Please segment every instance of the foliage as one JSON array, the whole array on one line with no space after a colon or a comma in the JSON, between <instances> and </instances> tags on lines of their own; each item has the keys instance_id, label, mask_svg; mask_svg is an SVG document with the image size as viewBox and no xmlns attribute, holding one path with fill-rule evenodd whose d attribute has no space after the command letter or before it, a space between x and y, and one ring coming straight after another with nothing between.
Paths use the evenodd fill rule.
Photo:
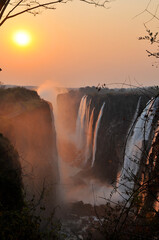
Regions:
<instances>
[{"instance_id":1,"label":"foliage","mask_svg":"<svg viewBox=\"0 0 159 240\"><path fill-rule=\"evenodd\" d=\"M158 32L155 33L155 34L148 29L146 27L146 30L148 34L149 35L147 35L143 37L139 37L139 40L146 40L150 41L151 44L155 43L159 43L159 40L157 40Z\"/></svg>"},{"instance_id":2,"label":"foliage","mask_svg":"<svg viewBox=\"0 0 159 240\"><path fill-rule=\"evenodd\" d=\"M13 88L0 88L0 109L1 117L9 116L19 114L23 112L31 111L35 109L36 108L46 106L47 103L41 99L40 98L36 91L25 89L27 88L21 87L17 87Z\"/></svg>"},{"instance_id":3,"label":"foliage","mask_svg":"<svg viewBox=\"0 0 159 240\"><path fill-rule=\"evenodd\" d=\"M155 57L153 58L158 59L159 57L159 48L158 50L159 45L158 32L156 32L154 33L150 28L152 29L154 26L152 25L151 27L147 27L148 25L149 24L154 22L155 21L159 21L158 11L159 7L158 2L157 0L155 4L155 1L151 0L149 0L147 5L146 7L142 12L135 16L136 17L140 16L140 15L145 13L148 14L149 18L148 20L144 22L144 26L146 30L147 33L148 34L143 37L139 37L139 40L147 40L152 45L154 45L155 49L156 50L146 50L147 54L148 52L148 57ZM157 60L157 62L152 63L152 66L156 66L157 69L159 65ZM155 6L156 4L156 8Z\"/></svg>"},{"instance_id":4,"label":"foliage","mask_svg":"<svg viewBox=\"0 0 159 240\"><path fill-rule=\"evenodd\" d=\"M20 210L1 211L0 216L0 239L4 240L9 239L7 240L20 239L31 239L35 240L37 239L41 239L40 234L39 227L39 223L40 219L30 215L29 210L28 208L23 208L23 209L19 211Z\"/></svg>"},{"instance_id":5,"label":"foliage","mask_svg":"<svg viewBox=\"0 0 159 240\"><path fill-rule=\"evenodd\" d=\"M25 89L27 88L21 87L15 87L11 88L0 88L0 98L1 102L4 98L7 98L9 102L10 101L15 101L13 100L22 101L27 101L31 99L35 99L39 100L40 98L36 91Z\"/></svg>"},{"instance_id":6,"label":"foliage","mask_svg":"<svg viewBox=\"0 0 159 240\"><path fill-rule=\"evenodd\" d=\"M59 220L55 220L54 213L50 213L50 217L45 220L42 213L45 212L45 207L41 205L41 201L35 202L34 196L30 201L26 201L25 198L24 192L21 175L22 173L18 154L7 138L0 134L0 190L0 240L17 240L21 239L26 240L40 240L45 239L50 240L55 239L53 240L59 239L59 234L61 227Z\"/></svg>"},{"instance_id":7,"label":"foliage","mask_svg":"<svg viewBox=\"0 0 159 240\"><path fill-rule=\"evenodd\" d=\"M157 51L153 52L148 50L145 51L148 53L148 57L152 57L150 56L157 58L159 58L159 53L158 49L159 45L158 32L154 33L149 29L145 26L147 34L148 35L146 35L143 37L139 37L139 40L146 40L150 42L150 44L157 44Z\"/></svg>"},{"instance_id":8,"label":"foliage","mask_svg":"<svg viewBox=\"0 0 159 240\"><path fill-rule=\"evenodd\" d=\"M23 205L22 185L21 172L21 167L19 162L19 158L18 154L13 147L5 137L4 138L2 134L0 134L0 166L1 164L0 173L0 208L9 210L10 209L20 209Z\"/></svg>"},{"instance_id":9,"label":"foliage","mask_svg":"<svg viewBox=\"0 0 159 240\"><path fill-rule=\"evenodd\" d=\"M49 222L49 226L45 226L45 228L41 227L43 220L39 213L37 215L32 211L31 207L32 203L31 204L27 202L21 210L1 210L0 213L0 239L3 240L17 240L21 239L26 240L43 240L41 239L54 240L59 239L59 234L61 227L61 226L60 222L56 220L55 222L54 217L55 216L51 216L48 220ZM45 211L44 207L41 207L41 211Z\"/></svg>"}]
</instances>

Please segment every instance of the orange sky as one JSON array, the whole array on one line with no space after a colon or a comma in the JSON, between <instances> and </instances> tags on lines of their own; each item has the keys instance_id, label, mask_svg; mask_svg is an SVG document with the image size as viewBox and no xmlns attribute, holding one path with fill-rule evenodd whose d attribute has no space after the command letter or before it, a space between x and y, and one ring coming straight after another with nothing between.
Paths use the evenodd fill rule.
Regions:
<instances>
[{"instance_id":1,"label":"orange sky","mask_svg":"<svg viewBox=\"0 0 159 240\"><path fill-rule=\"evenodd\" d=\"M111 9L98 8L82 3L77 0L66 4L59 5L55 11L45 11L41 14L35 17L29 14L22 15L7 22L0 28L0 55L1 57L0 66L3 70L0 74L0 81L6 84L29 85L39 85L46 81L56 82L60 86L69 87L90 86L105 83L121 83L125 82L137 85L137 82L144 85L159 85L158 77L159 69L151 66L155 59L148 58L145 49L150 49L151 46L146 42L142 41L138 41L138 37L145 35L145 30L142 23L150 18L146 13L132 20L133 17L144 9L148 2L147 0L137 1L139 0L117 0L111 3ZM23 48L17 47L12 40L12 34L19 29L30 31L32 38L32 42L29 47ZM153 8L157 2L154 0L154 5L149 6Z\"/></svg>"}]
</instances>

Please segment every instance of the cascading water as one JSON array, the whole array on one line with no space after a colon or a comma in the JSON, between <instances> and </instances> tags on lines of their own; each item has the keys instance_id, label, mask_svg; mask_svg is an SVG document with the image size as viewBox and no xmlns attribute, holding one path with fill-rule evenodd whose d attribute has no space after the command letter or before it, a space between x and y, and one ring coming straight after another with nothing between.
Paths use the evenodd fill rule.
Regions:
<instances>
[{"instance_id":1,"label":"cascading water","mask_svg":"<svg viewBox=\"0 0 159 240\"><path fill-rule=\"evenodd\" d=\"M38 94L44 99L48 102L50 110L50 114L52 122L52 127L51 131L53 132L53 136L55 136L55 137L52 148L52 155L56 161L51 163L53 167L54 171L54 175L56 172L56 182L53 184L56 196L53 197L57 199L55 199L57 204L61 203L64 199L64 192L63 188L61 184L62 173L61 172L61 159L58 152L58 126L57 115L56 113L57 109L56 102L57 94L56 90L51 86L51 87L47 85L45 86L42 85L38 90Z\"/></svg>"},{"instance_id":2,"label":"cascading water","mask_svg":"<svg viewBox=\"0 0 159 240\"><path fill-rule=\"evenodd\" d=\"M92 154L92 136L93 138L92 134L93 132L93 128L94 112L95 108L92 109L94 110L92 110L88 126L88 129L86 143L85 156L85 160L84 164L87 164L88 159L90 159Z\"/></svg>"},{"instance_id":3,"label":"cascading water","mask_svg":"<svg viewBox=\"0 0 159 240\"><path fill-rule=\"evenodd\" d=\"M129 134L131 131L139 115L139 111L141 102L141 97L139 97L139 98L136 109L132 122L131 126L130 127L128 133L128 137L129 135Z\"/></svg>"},{"instance_id":4,"label":"cascading water","mask_svg":"<svg viewBox=\"0 0 159 240\"><path fill-rule=\"evenodd\" d=\"M91 164L92 168L94 165L96 152L97 146L97 142L98 132L100 124L101 119L102 117L105 104L104 102L100 110L96 124L94 134L93 146L93 150L92 165Z\"/></svg>"},{"instance_id":5,"label":"cascading water","mask_svg":"<svg viewBox=\"0 0 159 240\"><path fill-rule=\"evenodd\" d=\"M133 130L137 120L138 120L139 112L140 105L141 101L141 97L140 96L137 104L136 110L134 114L133 121L132 119L132 124L131 124L129 129L128 132L126 143L125 149L125 151L127 147L128 149L128 141L132 141L130 140L130 136L132 136L134 132ZM123 166L121 173L121 175L119 172L117 179L120 179L119 183L116 185L118 186L123 184L121 178L122 180L123 176L122 174L124 174L124 168ZM124 153L124 163L126 166L125 160L126 154L126 150Z\"/></svg>"},{"instance_id":6,"label":"cascading water","mask_svg":"<svg viewBox=\"0 0 159 240\"><path fill-rule=\"evenodd\" d=\"M128 178L130 173L136 175L139 169L137 162L141 159L144 143L149 137L151 130L151 126L153 119L151 106L154 104L150 101L140 117L138 117L139 111L142 107L140 98L136 96L135 100L137 104L136 109L133 101L133 106L127 104L123 106L123 101L121 101L121 108L118 109L118 102L119 98L115 99L111 97L110 107L108 110L107 115L103 114L106 110L105 107L105 103L101 102L101 99L107 99L102 96L102 98L90 95L84 95L81 100L79 107L78 113L75 105L74 111L72 115L70 110L67 117L70 117L70 124L71 122L71 117L77 116L77 119L74 118L73 126L70 132L66 131L69 118L66 118L66 128L62 127L63 122L56 121L56 130L60 131L59 145L66 156L66 162L59 150L59 165L61 180L60 184L61 186L61 194L63 199L72 198L72 196L77 199L77 187L81 188L83 199L88 199L87 193L89 188L92 184L96 184L96 178L101 179L107 180L107 173L118 167L116 163L118 163L118 157L116 162L111 159L112 149L117 147L117 145L120 141L118 130L112 127L113 124L117 125L119 121L121 127L121 131L125 131L121 138L125 138L125 137L129 131L125 152L124 164L120 180L120 185L127 185L119 190L124 191L134 187L133 179L130 183L123 177ZM131 124L127 124L125 128L122 118L126 115L129 119L133 119ZM105 122L105 129L111 129L109 134L102 135L101 131ZM114 137L115 134L115 138L111 145L110 136ZM110 151L108 147L107 142L108 140L111 146ZM85 186L86 194L84 198L84 191L83 186ZM107 154L106 159L103 153L106 150ZM68 103L67 109L72 109ZM60 111L65 113L65 107ZM103 176L100 172L103 166ZM113 152L115 159L118 155ZM101 139L104 139L100 147L99 141L101 144ZM79 198L82 196L80 191ZM76 194L72 194L73 190ZM120 113L119 119L117 116ZM146 114L148 117L144 118ZM74 132L74 125L76 129ZM108 148L104 149L106 145ZM112 125L112 119L114 121ZM141 130L145 128L145 131ZM116 140L117 136L119 139ZM115 178L116 171L114 174ZM130 102L131 105L132 100ZM135 161L131 160L135 159Z\"/></svg>"},{"instance_id":7,"label":"cascading water","mask_svg":"<svg viewBox=\"0 0 159 240\"><path fill-rule=\"evenodd\" d=\"M75 136L76 142L76 146L80 154L80 158L78 153L77 159L84 159L84 164L86 164L89 157L90 157L91 153L92 132L93 122L94 110L92 110L91 116L90 113L91 98L88 102L87 99L89 98L85 95L86 96L83 96L81 100L77 118L76 125L76 131Z\"/></svg>"},{"instance_id":8,"label":"cascading water","mask_svg":"<svg viewBox=\"0 0 159 240\"><path fill-rule=\"evenodd\" d=\"M91 100L92 99L88 100L88 96L84 95L81 100L78 113L76 124L76 131L75 136L76 142L76 146L79 151L79 153L76 160L82 158L83 160L83 164L81 165L85 166L88 162L88 160L92 158L92 162L91 166L93 167L95 159L96 150L97 146L97 139L100 123L103 113L105 103L104 102L99 112L97 120L95 124L95 129L93 129L94 117L94 113L95 109L94 107L91 111Z\"/></svg>"},{"instance_id":9,"label":"cascading water","mask_svg":"<svg viewBox=\"0 0 159 240\"><path fill-rule=\"evenodd\" d=\"M54 142L53 149L52 148L52 153L53 159L57 159L56 160L55 162L51 161L50 164L52 165L52 169L54 169L54 173L55 171L57 175L56 178L56 183L54 187L55 189L55 195L54 197L56 202L58 203L59 199L60 194L61 196L61 191L59 183L60 183L60 178L59 165L58 165L59 163L58 158L57 147L56 142ZM53 108L51 103L49 102L48 102L50 110L50 112L52 123L52 131L54 135L55 130L54 119ZM56 172L55 170L56 168Z\"/></svg>"},{"instance_id":10,"label":"cascading water","mask_svg":"<svg viewBox=\"0 0 159 240\"><path fill-rule=\"evenodd\" d=\"M84 140L85 142L85 125L87 118L86 120L87 104L87 97L85 94L81 100L79 109L77 118L76 127L76 145L78 149L82 149L85 143Z\"/></svg>"},{"instance_id":11,"label":"cascading water","mask_svg":"<svg viewBox=\"0 0 159 240\"><path fill-rule=\"evenodd\" d=\"M119 191L126 195L125 196L126 198L128 191L132 192L135 183L134 180L134 176L136 176L138 172L140 166L140 162L142 157L146 152L145 151L149 144L150 146L152 141L151 136L153 129L153 123L155 116L157 110L159 105L159 98L155 99L153 99L148 102L146 107L141 114L137 119L136 122L133 127L130 131L128 137L125 151L124 164L122 169L120 178L119 183ZM138 105L137 108L138 110Z\"/></svg>"}]
</instances>

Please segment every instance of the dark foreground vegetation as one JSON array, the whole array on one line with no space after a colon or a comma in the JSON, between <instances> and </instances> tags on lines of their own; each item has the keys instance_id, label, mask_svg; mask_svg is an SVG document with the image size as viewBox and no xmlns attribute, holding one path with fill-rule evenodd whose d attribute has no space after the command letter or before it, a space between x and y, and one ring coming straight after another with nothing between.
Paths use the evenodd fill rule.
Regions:
<instances>
[{"instance_id":1,"label":"dark foreground vegetation","mask_svg":"<svg viewBox=\"0 0 159 240\"><path fill-rule=\"evenodd\" d=\"M40 220L32 215L29 208L25 202L23 191L22 178L21 174L21 170L18 153L16 151L7 139L0 133L0 167L1 165L0 172L0 239L4 240L9 239L7 240L16 239L38 239L40 235L38 224Z\"/></svg>"},{"instance_id":2,"label":"dark foreground vegetation","mask_svg":"<svg viewBox=\"0 0 159 240\"><path fill-rule=\"evenodd\" d=\"M19 156L17 152L7 139L0 133L0 192L0 240L17 240L22 239L27 240L31 239L35 240L48 239L58 239L58 233L60 229L60 223L53 221L53 216L50 212L50 217L48 220L48 224L43 231L41 226L43 220L40 213L37 214L36 210L37 206L34 198L30 201L26 201L22 181L22 172L19 160ZM45 207L40 206L40 211L45 211Z\"/></svg>"}]
</instances>

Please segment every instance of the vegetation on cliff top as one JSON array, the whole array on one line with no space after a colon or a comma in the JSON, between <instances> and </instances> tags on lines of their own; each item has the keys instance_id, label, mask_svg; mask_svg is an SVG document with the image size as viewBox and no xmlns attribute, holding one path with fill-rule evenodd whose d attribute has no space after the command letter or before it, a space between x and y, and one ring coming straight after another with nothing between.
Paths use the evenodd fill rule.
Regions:
<instances>
[{"instance_id":1,"label":"vegetation on cliff top","mask_svg":"<svg viewBox=\"0 0 159 240\"><path fill-rule=\"evenodd\" d=\"M0 88L0 113L1 117L5 117L5 115L8 116L12 114L16 114L21 113L25 111L31 111L39 107L46 106L47 103L43 100L40 97L37 93L36 91L30 90L27 89L23 87L7 88L3 87L3 84Z\"/></svg>"}]
</instances>

